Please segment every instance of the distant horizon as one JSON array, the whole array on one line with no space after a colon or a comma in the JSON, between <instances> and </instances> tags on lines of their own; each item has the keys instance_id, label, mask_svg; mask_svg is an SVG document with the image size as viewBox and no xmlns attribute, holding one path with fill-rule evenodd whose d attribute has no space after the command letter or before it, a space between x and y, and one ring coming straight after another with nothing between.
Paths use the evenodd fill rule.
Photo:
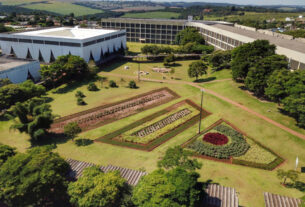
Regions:
<instances>
[{"instance_id":1,"label":"distant horizon","mask_svg":"<svg viewBox=\"0 0 305 207\"><path fill-rule=\"evenodd\" d=\"M284 6L305 6L305 0L153 0L151 1L162 2L186 2L191 3L189 2L216 3L224 3L242 5L246 5L265 6L277 6L275 5Z\"/></svg>"}]
</instances>

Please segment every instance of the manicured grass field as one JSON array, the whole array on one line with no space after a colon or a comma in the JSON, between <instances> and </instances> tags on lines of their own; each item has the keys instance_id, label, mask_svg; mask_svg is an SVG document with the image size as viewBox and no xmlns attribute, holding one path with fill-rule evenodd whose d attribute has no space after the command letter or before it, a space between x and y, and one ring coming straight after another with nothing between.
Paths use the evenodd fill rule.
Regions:
<instances>
[{"instance_id":1,"label":"manicured grass field","mask_svg":"<svg viewBox=\"0 0 305 207\"><path fill-rule=\"evenodd\" d=\"M210 89L241 104L250 108L253 110L258 112L292 129L301 133L305 134L305 129L299 128L301 127L296 126L296 121L292 117L285 115L280 112L276 103L265 101L261 101L252 95L247 91L239 88L243 84L236 83L230 80L230 81L219 82L211 83L205 83L201 85L208 89Z\"/></svg>"},{"instance_id":2,"label":"manicured grass field","mask_svg":"<svg viewBox=\"0 0 305 207\"><path fill-rule=\"evenodd\" d=\"M133 13L127 13L122 16L122 17L127 18L136 18L153 19L167 19L178 18L180 14L175 12L174 12L156 11L155 12L151 12Z\"/></svg>"},{"instance_id":3,"label":"manicured grass field","mask_svg":"<svg viewBox=\"0 0 305 207\"><path fill-rule=\"evenodd\" d=\"M116 80L120 87L107 89L103 87L100 91L94 92L87 91L86 87L86 83L64 88L57 93L49 92L49 97L53 99L50 103L55 114L58 114L62 116L77 112L100 105L110 103L124 99L158 88L167 87L179 94L182 97L163 105L123 119L90 131L80 134L79 137L94 139L107 134L123 127L133 122L167 107L184 99L188 98L200 105L200 90L190 86L181 84L174 85L145 82L137 83L140 89L132 89L126 88L128 81L126 78L124 83L118 78L113 77L112 79ZM284 169L292 169L294 166L295 158L298 154L300 161L300 166L304 166L305 155L302 153L305 147L305 142L250 114L219 99L207 94L204 98L204 108L213 113L203 121L202 128L206 128L220 118L225 118L257 140L273 150L286 159L286 162L280 167ZM210 179L220 184L236 188L239 193L240 205L258 207L263 206L263 192L266 191L295 197L299 197L303 194L295 189L287 189L280 185L275 170L271 172L257 169L205 160L201 160L203 167L200 171L202 181ZM160 146L151 152L146 152L114 146L102 143L97 143L84 147L78 147L71 141L57 140L57 147L56 151L66 158L71 158L103 165L112 164L137 169L144 168L149 172L156 168L156 163L166 150L169 147L182 144L197 133L198 127L199 126L195 125ZM29 145L26 135L9 130L10 122L1 121L0 124L0 142L17 147L19 151L24 151ZM82 90L86 96L85 99L88 105L84 106L80 106L76 105L76 99L74 96L76 90ZM300 179L305 179L303 175Z\"/></svg>"},{"instance_id":4,"label":"manicured grass field","mask_svg":"<svg viewBox=\"0 0 305 207\"><path fill-rule=\"evenodd\" d=\"M73 4L68 2L52 1L53 0L48 1L32 0L18 0L14 1L8 0L1 0L0 2L4 5L18 5L22 7L30 9L47 11L56 13L64 15L69 15L67 14L74 13L76 17L77 16L87 15L92 14L101 13L104 11L102 10L94 9L87 7L82 6Z\"/></svg>"},{"instance_id":5,"label":"manicured grass field","mask_svg":"<svg viewBox=\"0 0 305 207\"><path fill-rule=\"evenodd\" d=\"M99 75L108 77L108 80L115 80L120 88L108 88L108 82L102 83L96 83L100 90L95 92L88 92L87 87L88 82L84 81L70 86L62 86L47 93L54 113L61 116L68 115L98 106L122 100L163 87L168 87L182 97L162 105L80 134L78 138L87 138L93 140L115 131L145 117L153 114L185 99L189 99L200 106L200 89L184 84L172 84L137 81L138 89L127 88L130 77L119 77L119 75L129 75L136 79L134 72L138 69L136 63L116 63L103 68ZM203 108L213 114L203 119L201 129L206 128L221 118L226 119L248 135L272 150L285 159L285 163L279 167L286 170L294 169L296 156L299 156L299 169L305 166L305 141L298 138L259 118L212 95L204 94ZM295 189L290 189L282 186L276 176L276 171L269 171L207 160L200 159L204 166L199 172L201 181L211 180L222 185L233 187L237 190L241 206L259 207L264 206L263 192L268 192L300 198L305 193ZM198 125L197 123L152 151L148 152L95 142L88 146L78 147L70 140L58 139L51 141L57 144L56 151L63 157L105 165L109 164L136 169L143 168L150 172L157 168L156 163L169 147L183 144L198 132ZM230 70L224 70L201 77L215 76L219 82L203 83L201 85L222 95L232 99L301 133L305 133L305 130L298 128L293 119L278 112L276 104L261 102L246 92L238 88L239 85L227 79L231 77ZM0 143L7 144L15 147L22 152L29 148L28 136L9 129L12 122L0 120ZM193 81L187 77L187 66L193 61L177 61L180 65L175 67L175 78L180 78L187 81ZM87 96L83 99L88 105L80 106L76 104L75 92L81 90ZM141 70L150 70L155 65L162 67L162 63L141 63ZM151 74L151 78L163 79L161 74ZM300 174L300 180L304 182L305 174ZM124 70L124 64L130 66L130 70ZM135 51L139 46L130 45Z\"/></svg>"}]
</instances>

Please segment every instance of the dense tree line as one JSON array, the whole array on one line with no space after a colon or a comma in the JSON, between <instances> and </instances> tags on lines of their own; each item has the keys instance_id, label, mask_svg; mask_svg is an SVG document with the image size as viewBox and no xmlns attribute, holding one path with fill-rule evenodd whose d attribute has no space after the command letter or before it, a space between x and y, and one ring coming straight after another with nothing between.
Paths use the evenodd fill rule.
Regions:
<instances>
[{"instance_id":1,"label":"dense tree line","mask_svg":"<svg viewBox=\"0 0 305 207\"><path fill-rule=\"evenodd\" d=\"M44 86L34 84L31 80L28 80L24 82L19 84L6 84L0 88L0 108L1 110L6 109L18 102L23 102L33 97L39 97L45 94L46 90Z\"/></svg>"},{"instance_id":2,"label":"dense tree line","mask_svg":"<svg viewBox=\"0 0 305 207\"><path fill-rule=\"evenodd\" d=\"M199 206L199 202L203 195L201 183L198 182L199 174L194 171L201 168L201 164L195 159L190 158L192 153L183 149L179 146L167 150L164 156L159 162L159 169L143 177L136 187L129 186L117 171L104 173L96 166L87 168L83 171L82 176L75 181L69 180L68 176L70 168L67 162L56 153L52 152L53 146L35 147L23 153L16 153L14 148L4 145L0 145L0 202L10 206L74 206L85 207L89 206L110 207L135 207L158 206L162 207L173 206L185 206L194 207Z\"/></svg>"},{"instance_id":3,"label":"dense tree line","mask_svg":"<svg viewBox=\"0 0 305 207\"><path fill-rule=\"evenodd\" d=\"M243 82L248 90L252 91L257 96L264 96L270 98L271 100L283 105L283 110L287 113L295 118L300 127L305 127L305 110L303 106L305 105L305 70L300 70L292 72L288 69L289 65L286 57L284 56L275 54L276 49L275 45L270 45L267 40L258 40L251 43L248 43L236 48L232 52L232 59L231 63L233 79L236 81Z\"/></svg>"}]
</instances>

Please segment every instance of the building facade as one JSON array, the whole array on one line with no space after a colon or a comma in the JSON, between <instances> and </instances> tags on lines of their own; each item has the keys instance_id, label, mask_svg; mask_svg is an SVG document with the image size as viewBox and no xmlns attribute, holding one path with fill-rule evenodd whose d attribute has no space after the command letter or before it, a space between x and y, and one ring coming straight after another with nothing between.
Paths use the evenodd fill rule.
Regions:
<instances>
[{"instance_id":1,"label":"building facade","mask_svg":"<svg viewBox=\"0 0 305 207\"><path fill-rule=\"evenodd\" d=\"M174 20L152 19L142 19L120 18L110 18L106 19L102 19L101 22L103 28L112 29L126 29L127 41L132 42L136 42L160 44L175 44L175 38L177 33L187 27L196 27L208 44L215 46L217 49L226 50L230 50L243 44L252 42L258 39L264 39L269 40L271 44L275 44L277 47L277 54L283 55L287 56L291 69L305 69L305 43L294 40L285 39L278 36L269 35L256 31L255 28L248 29L244 27L238 27L233 24L225 22L213 21Z\"/></svg>"},{"instance_id":2,"label":"building facade","mask_svg":"<svg viewBox=\"0 0 305 207\"><path fill-rule=\"evenodd\" d=\"M5 34L0 34L0 43L3 54L14 56L23 59L32 59L48 63L52 62L59 56L71 54L82 57L86 61L93 60L96 62L103 62L103 59L106 59L111 53L115 53L126 48L126 32L117 30L93 29L72 28L60 27L61 28L56 28L19 33Z\"/></svg>"},{"instance_id":3,"label":"building facade","mask_svg":"<svg viewBox=\"0 0 305 207\"><path fill-rule=\"evenodd\" d=\"M18 59L4 56L0 56L0 79L9 79L12 83L16 84L17 83L21 83L29 79L33 80L34 82L39 81L40 77L40 73L39 72L40 68L40 64L39 61L35 61L25 60Z\"/></svg>"}]
</instances>

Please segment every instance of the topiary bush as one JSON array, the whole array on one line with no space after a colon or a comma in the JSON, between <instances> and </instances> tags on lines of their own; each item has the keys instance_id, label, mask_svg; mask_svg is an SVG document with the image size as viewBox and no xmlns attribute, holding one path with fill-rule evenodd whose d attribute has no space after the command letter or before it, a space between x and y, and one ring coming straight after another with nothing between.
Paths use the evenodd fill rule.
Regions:
<instances>
[{"instance_id":1,"label":"topiary bush","mask_svg":"<svg viewBox=\"0 0 305 207\"><path fill-rule=\"evenodd\" d=\"M109 82L109 87L113 88L117 88L118 87L115 81L111 80Z\"/></svg>"},{"instance_id":2,"label":"topiary bush","mask_svg":"<svg viewBox=\"0 0 305 207\"><path fill-rule=\"evenodd\" d=\"M86 105L86 102L82 99L84 98L78 97L77 100L77 105Z\"/></svg>"},{"instance_id":3,"label":"topiary bush","mask_svg":"<svg viewBox=\"0 0 305 207\"><path fill-rule=\"evenodd\" d=\"M83 92L82 91L78 91L75 93L75 97L80 98L84 98L85 96Z\"/></svg>"},{"instance_id":4,"label":"topiary bush","mask_svg":"<svg viewBox=\"0 0 305 207\"><path fill-rule=\"evenodd\" d=\"M79 139L75 140L75 144L78 146L87 146L93 143L93 140L88 139L84 138Z\"/></svg>"},{"instance_id":5,"label":"topiary bush","mask_svg":"<svg viewBox=\"0 0 305 207\"><path fill-rule=\"evenodd\" d=\"M98 89L95 83L89 83L88 87L86 88L90 91L98 91Z\"/></svg>"},{"instance_id":6,"label":"topiary bush","mask_svg":"<svg viewBox=\"0 0 305 207\"><path fill-rule=\"evenodd\" d=\"M129 88L133 89L137 89L139 87L135 84L137 83L133 80L129 82Z\"/></svg>"}]
</instances>

